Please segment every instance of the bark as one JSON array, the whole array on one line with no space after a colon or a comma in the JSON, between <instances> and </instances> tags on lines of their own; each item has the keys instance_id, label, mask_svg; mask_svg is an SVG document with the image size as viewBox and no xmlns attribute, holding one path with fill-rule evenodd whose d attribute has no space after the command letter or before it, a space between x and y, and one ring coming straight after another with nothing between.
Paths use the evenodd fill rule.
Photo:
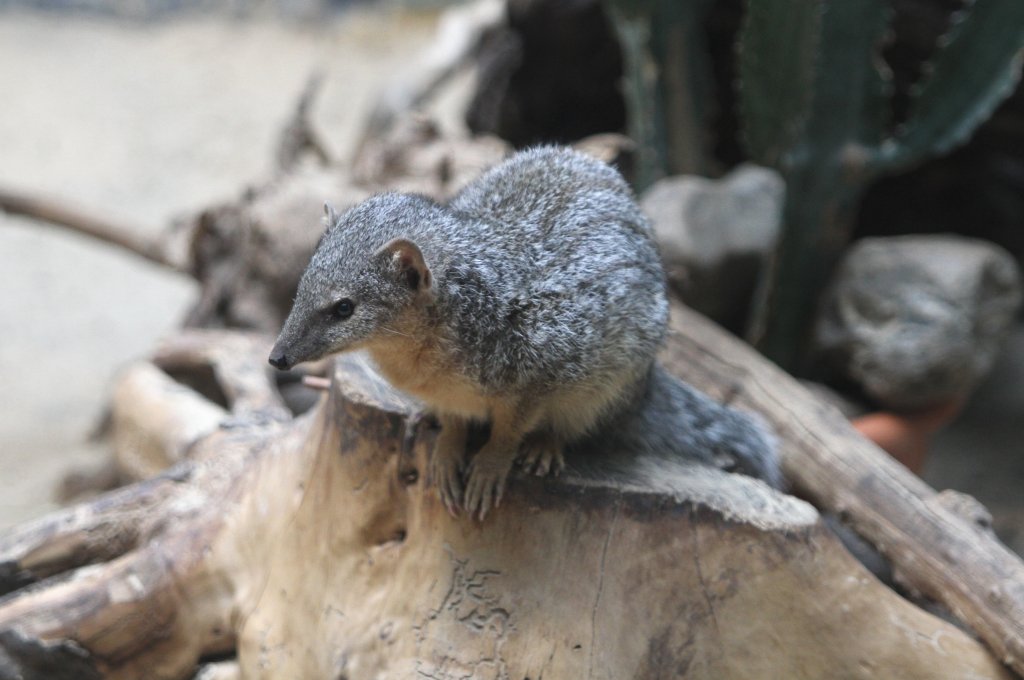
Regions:
<instances>
[{"instance_id":1,"label":"bark","mask_svg":"<svg viewBox=\"0 0 1024 680\"><path fill-rule=\"evenodd\" d=\"M204 436L168 417L145 417L151 411L194 409L197 397L151 365L125 377L119 391L117 422L151 423L143 429L178 462L162 474L87 504L0 534L0 572L15 591L0 603L0 677L192 678L203 658L235 652L237 664L204 665L202 677L300 678L514 678L1011 677L984 647L961 631L914 606L878 582L842 549L811 506L748 478L681 461L659 480L659 491L624 482L615 475L569 473L558 479L514 477L504 504L483 523L448 516L424 475L437 431L413 403L384 384L357 356L336 361L331 385L311 412L295 419L279 417L280 407L245 369L239 349L218 350L226 341L259 346L254 338L192 332L158 351L162 365L211 365L231 413ZM712 365L726 338L686 315L681 324L696 340L674 338L669 352L701 346ZM761 364L739 364L723 370L719 394L745 395L743 381ZM780 431L786 451L800 445L793 425ZM76 675L58 676L51 669L71 661ZM816 422L814 411L794 415L792 422Z\"/></svg>"}]
</instances>

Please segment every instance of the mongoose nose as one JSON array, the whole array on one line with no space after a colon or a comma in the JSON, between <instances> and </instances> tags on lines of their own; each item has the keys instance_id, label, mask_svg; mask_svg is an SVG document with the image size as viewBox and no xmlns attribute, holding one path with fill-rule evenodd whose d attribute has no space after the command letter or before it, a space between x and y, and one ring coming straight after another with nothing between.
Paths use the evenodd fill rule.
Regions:
<instances>
[{"instance_id":1,"label":"mongoose nose","mask_svg":"<svg viewBox=\"0 0 1024 680\"><path fill-rule=\"evenodd\" d=\"M286 355L282 352L275 353L272 353L269 358L269 363L276 368L280 370L289 370L290 365Z\"/></svg>"}]
</instances>

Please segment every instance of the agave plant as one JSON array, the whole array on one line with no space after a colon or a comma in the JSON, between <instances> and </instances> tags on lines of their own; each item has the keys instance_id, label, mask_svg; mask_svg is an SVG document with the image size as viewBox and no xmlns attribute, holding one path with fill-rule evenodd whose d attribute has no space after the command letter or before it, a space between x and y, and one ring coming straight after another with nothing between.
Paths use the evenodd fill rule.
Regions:
<instances>
[{"instance_id":1,"label":"agave plant","mask_svg":"<svg viewBox=\"0 0 1024 680\"><path fill-rule=\"evenodd\" d=\"M817 307L817 298L851 235L857 207L867 185L883 175L902 171L964 143L1016 85L1024 58L1024 0L968 0L954 16L912 93L908 118L901 124L893 124L891 74L881 54L891 30L893 12L890 0L747 0L737 45L739 118L744 145L752 159L780 170L788 185L780 245L767 268L747 334L765 354L789 370L799 372L806 334ZM639 188L666 173L707 171L701 159L704 114L710 86L702 25L712 0L604 0L620 39L627 68L626 97L632 135L639 141Z\"/></svg>"},{"instance_id":2,"label":"agave plant","mask_svg":"<svg viewBox=\"0 0 1024 680\"><path fill-rule=\"evenodd\" d=\"M744 140L749 153L760 162L778 168L787 180L787 197L780 243L761 290L749 335L768 356L789 369L799 369L805 335L815 311L818 295L850 237L856 208L865 186L882 175L901 171L964 143L1014 88L1024 60L1024 3L1017 0L974 0L954 14L921 78L912 90L909 115L903 124L893 125L891 74L880 54L893 18L890 3L883 0L748 0L738 43L739 95Z\"/></svg>"}]
</instances>

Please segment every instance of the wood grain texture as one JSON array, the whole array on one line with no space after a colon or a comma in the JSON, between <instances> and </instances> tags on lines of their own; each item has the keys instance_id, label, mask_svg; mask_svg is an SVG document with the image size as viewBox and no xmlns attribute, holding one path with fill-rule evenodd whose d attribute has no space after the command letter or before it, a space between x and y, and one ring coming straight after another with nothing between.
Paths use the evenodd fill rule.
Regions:
<instances>
[{"instance_id":1,"label":"wood grain texture","mask_svg":"<svg viewBox=\"0 0 1024 680\"><path fill-rule=\"evenodd\" d=\"M991 646L1000 660L1024 674L1024 563L988 530L948 510L929 486L858 433L836 409L809 394L796 380L705 318L679 305L673 308L672 334L663 358L676 375L717 398L761 414L774 426L781 440L784 472L797 491L820 507L840 515L892 562L898 578L910 587L944 604Z\"/></svg>"},{"instance_id":2,"label":"wood grain texture","mask_svg":"<svg viewBox=\"0 0 1024 680\"><path fill-rule=\"evenodd\" d=\"M380 380L364 360L338 359L330 388L311 414L292 420L226 418L225 424L190 445L184 460L151 482L142 482L40 523L0 534L0 553L10 570L33 576L32 557L91 531L89 518L125 518L126 540L108 552L63 550L39 576L58 575L0 599L0 677L49 678L55 663L74 657L79 678L192 678L204 656L235 652L236 662L214 670L245 678L709 678L1010 678L982 644L889 591L849 556L808 504L751 479L692 464L668 470L659 491L620 484L611 477L514 478L502 506L483 523L448 516L425 472L438 432L415 404ZM136 381L131 400L158 411L181 408L181 394L158 381ZM154 439L177 451L183 442L163 435ZM739 393L740 383L729 377L720 393ZM153 418L159 429L174 418ZM239 385L223 394L245 394Z\"/></svg>"}]
</instances>

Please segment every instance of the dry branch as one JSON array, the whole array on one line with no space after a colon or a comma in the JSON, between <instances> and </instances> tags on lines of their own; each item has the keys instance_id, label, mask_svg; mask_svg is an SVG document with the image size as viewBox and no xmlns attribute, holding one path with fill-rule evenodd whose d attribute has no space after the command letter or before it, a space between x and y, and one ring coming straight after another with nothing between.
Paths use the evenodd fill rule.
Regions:
<instances>
[{"instance_id":1,"label":"dry branch","mask_svg":"<svg viewBox=\"0 0 1024 680\"><path fill-rule=\"evenodd\" d=\"M81 208L69 205L67 201L0 188L0 210L12 215L19 215L47 222L113 245L160 265L182 272L185 267L184 263L175 260L164 246L165 238L150 238L140 235L143 231L133 226L119 223Z\"/></svg>"},{"instance_id":2,"label":"dry branch","mask_svg":"<svg viewBox=\"0 0 1024 680\"><path fill-rule=\"evenodd\" d=\"M385 86L374 107L355 147L353 165L358 166L367 149L384 137L396 122L427 101L456 73L471 61L486 35L504 22L506 9L504 0L476 0L467 4L450 8L441 16L434 41L409 66L400 79Z\"/></svg>"},{"instance_id":3,"label":"dry branch","mask_svg":"<svg viewBox=\"0 0 1024 680\"><path fill-rule=\"evenodd\" d=\"M201 367L209 368L235 416L260 419L287 420L292 417L274 386L274 371L265 360L273 341L272 337L263 334L212 330L191 329L161 342L153 354L153 362L165 371L192 372Z\"/></svg>"},{"instance_id":4,"label":"dry branch","mask_svg":"<svg viewBox=\"0 0 1024 680\"><path fill-rule=\"evenodd\" d=\"M297 101L292 115L279 134L275 156L277 169L282 172L291 172L307 153L312 155L323 166L330 165L330 156L320 136L316 131L312 123L311 114L312 105L323 84L323 73L318 71L310 75Z\"/></svg>"},{"instance_id":5,"label":"dry branch","mask_svg":"<svg viewBox=\"0 0 1024 680\"><path fill-rule=\"evenodd\" d=\"M148 533L145 527L156 516L155 512L173 492L175 481L174 475L142 482L127 488L112 492L99 501L60 511L34 522L30 522L7 531L0 542L0 594L5 594L30 583L86 565L111 560L138 546Z\"/></svg>"},{"instance_id":6,"label":"dry branch","mask_svg":"<svg viewBox=\"0 0 1024 680\"><path fill-rule=\"evenodd\" d=\"M113 397L112 421L113 445L118 472L125 478L133 480L146 479L184 460L196 442L216 431L228 415L224 408L189 389L185 389L157 367L147 362L138 362L124 369L116 385Z\"/></svg>"}]
</instances>

